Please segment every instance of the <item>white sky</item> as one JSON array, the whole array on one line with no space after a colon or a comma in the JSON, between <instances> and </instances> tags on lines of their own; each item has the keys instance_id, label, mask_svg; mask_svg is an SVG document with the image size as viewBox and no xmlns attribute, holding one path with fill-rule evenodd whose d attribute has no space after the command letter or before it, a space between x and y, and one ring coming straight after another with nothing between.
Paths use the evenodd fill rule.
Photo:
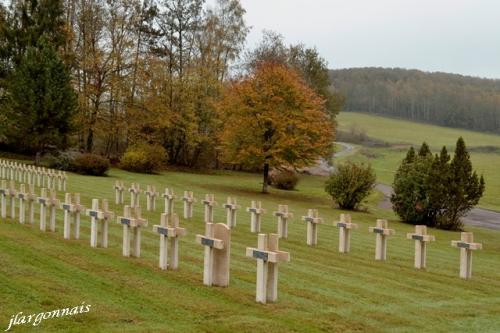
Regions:
<instances>
[{"instance_id":1,"label":"white sky","mask_svg":"<svg viewBox=\"0 0 500 333\"><path fill-rule=\"evenodd\" d=\"M247 10L246 21L252 28L248 41L248 46L253 46L260 40L263 29L272 30L283 35L287 44L302 42L308 46L316 46L322 56L328 61L330 68L339 68L372 66L414 68L429 71L442 71L482 77L500 78L500 0L308 0L241 0L243 7Z\"/></svg>"}]
</instances>

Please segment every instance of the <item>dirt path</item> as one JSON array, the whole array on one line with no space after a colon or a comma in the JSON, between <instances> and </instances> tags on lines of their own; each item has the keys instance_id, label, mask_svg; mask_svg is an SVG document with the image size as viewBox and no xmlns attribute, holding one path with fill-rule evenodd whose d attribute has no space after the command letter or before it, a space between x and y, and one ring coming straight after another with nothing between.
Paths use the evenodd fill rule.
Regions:
<instances>
[{"instance_id":1,"label":"dirt path","mask_svg":"<svg viewBox=\"0 0 500 333\"><path fill-rule=\"evenodd\" d=\"M479 208L473 208L465 217L461 218L464 224L474 226L497 230L500 230L500 212ZM379 204L380 208L388 209L392 209L392 205L390 201L390 197L393 191L391 186L383 184L377 184L376 189L384 194L384 199Z\"/></svg>"}]
</instances>

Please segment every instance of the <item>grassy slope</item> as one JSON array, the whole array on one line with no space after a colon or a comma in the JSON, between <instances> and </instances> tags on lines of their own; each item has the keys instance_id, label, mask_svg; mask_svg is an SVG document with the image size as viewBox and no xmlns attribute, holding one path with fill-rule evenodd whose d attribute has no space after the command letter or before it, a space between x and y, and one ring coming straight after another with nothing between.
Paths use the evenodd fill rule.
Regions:
<instances>
[{"instance_id":1,"label":"grassy slope","mask_svg":"<svg viewBox=\"0 0 500 333\"><path fill-rule=\"evenodd\" d=\"M274 190L271 195L258 194L260 176L246 173L224 173L205 175L170 172L154 176L140 175L112 169L110 177L100 178L71 175L68 191L82 193L83 203L89 205L91 198L114 198L112 186L116 178L147 184L155 184L159 189L170 185L178 193L186 189L194 190L198 198L204 193L212 192L220 202L228 195L234 195L245 208L251 199L261 199L270 213L279 203L288 204L297 217L291 222L289 240L280 241L280 249L290 251L292 261L280 266L279 299L276 304L261 305L254 303L256 265L255 260L244 257L245 246L256 246L256 235L249 233L249 215L240 211L237 227L232 234L231 284L229 288L209 288L202 285L203 249L194 242L194 234L203 232L202 205L196 204L194 220L181 222L188 230L188 236L180 241L180 270L167 272L158 270L158 236L151 232L151 225L158 223L160 212L145 214L150 220L150 226L143 232L142 259L125 258L121 257L121 226L111 224L109 249L90 249L89 244L89 218L82 219L82 240L63 241L61 216L56 233L41 233L37 226L22 225L9 220L0 223L0 325L7 325L11 315L21 311L27 314L79 305L83 301L93 306L90 313L62 319L45 320L38 329L47 332L274 332L402 332L497 331L500 327L500 303L499 232L474 228L476 240L484 243L484 249L477 254L474 261L474 278L469 282L458 278L459 250L450 247L450 240L460 237L457 233L432 230L438 241L429 247L427 272L413 269L413 242L405 240L405 233L413 230L410 226L391 221L398 234L389 240L388 262L374 262L374 236L366 231L376 218L393 218L390 212L372 209L370 213L354 213L353 220L361 227L353 234L351 255L342 255L337 252L338 230L331 225L341 211L331 209L329 200L322 191L323 178L304 176L297 191L289 192ZM315 248L305 246L305 224L299 218L309 208L318 208L326 223L319 227L319 245ZM273 232L276 228L275 218L269 213L263 219L263 232ZM217 221L225 221L225 211L218 206L215 216ZM369 203L373 208L381 197L374 193ZM15 331L32 331L34 327L26 326ZM181 203L177 202L176 211L181 212ZM117 213L123 208L111 206Z\"/></svg>"},{"instance_id":2,"label":"grassy slope","mask_svg":"<svg viewBox=\"0 0 500 333\"><path fill-rule=\"evenodd\" d=\"M338 160L346 158L371 163L376 171L379 181L388 184L392 183L394 173L405 154L408 148L398 148L397 144L412 144L418 147L425 140L436 153L445 145L449 151L453 151L457 138L461 135L469 148L484 146L500 147L500 135L495 135L442 127L383 117L351 112L340 113L338 118L339 128L347 130L353 127L365 130L368 136L382 140L395 146L390 148L360 148L356 154L344 157ZM484 197L480 200L480 206L482 207L500 210L500 175L497 170L500 163L500 153L486 153L470 152L474 167L479 173L483 173L486 181L486 189ZM371 158L361 152L368 150L376 156Z\"/></svg>"}]
</instances>

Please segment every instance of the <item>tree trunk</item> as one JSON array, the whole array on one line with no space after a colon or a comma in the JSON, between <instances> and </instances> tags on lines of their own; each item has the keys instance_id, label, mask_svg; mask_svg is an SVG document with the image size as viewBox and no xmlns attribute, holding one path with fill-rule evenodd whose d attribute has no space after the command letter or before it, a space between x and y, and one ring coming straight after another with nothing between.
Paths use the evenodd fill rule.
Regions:
<instances>
[{"instance_id":1,"label":"tree trunk","mask_svg":"<svg viewBox=\"0 0 500 333\"><path fill-rule=\"evenodd\" d=\"M262 193L269 193L268 191L268 187L269 169L269 164L267 163L264 164L263 178L263 182Z\"/></svg>"}]
</instances>

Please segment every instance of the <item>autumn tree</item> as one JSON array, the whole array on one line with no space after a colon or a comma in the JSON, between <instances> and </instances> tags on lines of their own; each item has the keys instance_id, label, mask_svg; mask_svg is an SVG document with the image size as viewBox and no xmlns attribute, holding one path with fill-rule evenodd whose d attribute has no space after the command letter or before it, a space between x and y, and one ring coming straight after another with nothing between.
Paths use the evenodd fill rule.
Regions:
<instances>
[{"instance_id":1,"label":"autumn tree","mask_svg":"<svg viewBox=\"0 0 500 333\"><path fill-rule=\"evenodd\" d=\"M268 178L270 168L298 168L314 164L321 157L331 156L334 131L334 127L325 108L325 100L309 88L297 72L282 64L269 62L259 64L251 74L231 84L227 89L218 107L224 126L220 136L222 152L222 159L226 162L263 170L263 192L268 193Z\"/></svg>"},{"instance_id":2,"label":"autumn tree","mask_svg":"<svg viewBox=\"0 0 500 333\"><path fill-rule=\"evenodd\" d=\"M262 62L276 62L287 65L297 71L307 85L325 100L325 108L330 113L332 121L342 108L345 102L345 97L332 87L327 61L321 57L316 48L307 47L303 44L285 45L283 36L275 32L265 30L262 39L255 49L247 52L245 61L247 69L252 70Z\"/></svg>"}]
</instances>

